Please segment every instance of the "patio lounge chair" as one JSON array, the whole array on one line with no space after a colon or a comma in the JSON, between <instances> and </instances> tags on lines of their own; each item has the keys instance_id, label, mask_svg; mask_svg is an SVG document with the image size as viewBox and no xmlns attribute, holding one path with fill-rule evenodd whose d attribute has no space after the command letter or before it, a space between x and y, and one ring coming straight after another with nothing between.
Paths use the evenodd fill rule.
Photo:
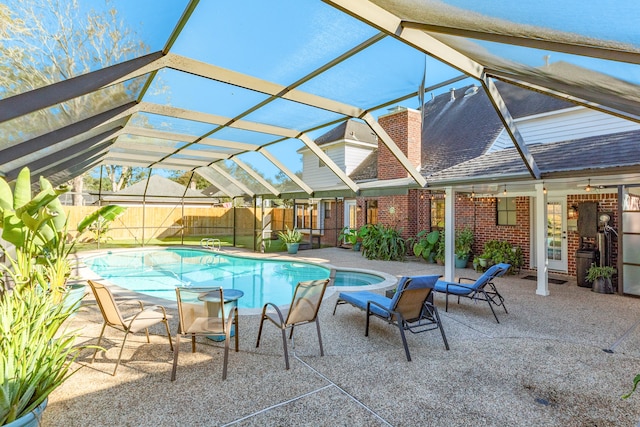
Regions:
<instances>
[{"instance_id":1,"label":"patio lounge chair","mask_svg":"<svg viewBox=\"0 0 640 427\"><path fill-rule=\"evenodd\" d=\"M210 337L216 341L224 339L224 353L222 379L226 380L228 363L229 345L233 334L235 338L235 351L239 352L238 310L236 304L225 304L223 288L217 287L200 288L194 287L177 287L176 290L179 318L171 380L175 381L179 353L181 336L190 336L192 343L192 353L196 352L196 336L203 336ZM229 317L225 317L225 306L230 307Z\"/></svg>"},{"instance_id":2,"label":"patio lounge chair","mask_svg":"<svg viewBox=\"0 0 640 427\"><path fill-rule=\"evenodd\" d=\"M368 336L369 326L369 318L373 315L396 325L399 329L407 359L411 361L410 353L408 347L405 334L406 330L416 333L439 329L446 349L450 350L437 309L429 300L432 289L439 277L438 275L402 277L392 299L370 291L340 292L333 312L334 316L338 305L347 303L367 312L366 321L365 336Z\"/></svg>"},{"instance_id":3,"label":"patio lounge chair","mask_svg":"<svg viewBox=\"0 0 640 427\"><path fill-rule=\"evenodd\" d=\"M311 323L315 323L320 347L320 355L324 356L319 322L317 316L328 283L330 279L307 281L298 283L295 289L291 304L288 310L282 310L272 303L266 303L263 308L261 318L259 330L256 344L256 348L259 347L264 320L268 320L281 329L285 361L286 369L289 370L289 362L286 335L286 330L290 329L289 339L292 339L295 326ZM276 312L266 312L270 305Z\"/></svg>"},{"instance_id":4,"label":"patio lounge chair","mask_svg":"<svg viewBox=\"0 0 640 427\"><path fill-rule=\"evenodd\" d=\"M115 376L127 338L130 333L136 333L140 331L145 330L147 342L150 342L148 328L151 326L161 322L165 324L171 350L173 351L173 346L169 329L167 316L164 307L160 306L156 306L145 308L141 301L134 301L139 307L139 311L134 315L127 318L123 318L118 306L111 292L104 284L90 280L88 282L92 290L105 322L104 323L97 344L99 347L107 325L125 333L116 364L112 375ZM93 363L99 348L96 347L91 362Z\"/></svg>"},{"instance_id":5,"label":"patio lounge chair","mask_svg":"<svg viewBox=\"0 0 640 427\"><path fill-rule=\"evenodd\" d=\"M464 297L476 300L487 301L497 322L500 323L495 311L492 305L502 306L506 314L508 312L504 303L504 299L498 291L492 280L503 275L510 269L511 265L506 263L500 263L490 267L478 279L464 278L459 278L458 282L450 282L439 280L436 283L434 289L436 292L445 293L446 302L444 311L448 311L448 303L449 295L453 295L458 297L458 303L460 303L460 297ZM470 281L472 283L462 284L462 280Z\"/></svg>"}]
</instances>

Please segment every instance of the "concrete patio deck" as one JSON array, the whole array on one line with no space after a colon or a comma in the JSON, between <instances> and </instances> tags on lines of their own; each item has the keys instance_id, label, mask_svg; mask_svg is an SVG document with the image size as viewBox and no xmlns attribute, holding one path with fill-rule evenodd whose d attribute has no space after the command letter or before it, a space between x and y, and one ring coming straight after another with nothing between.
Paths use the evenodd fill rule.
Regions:
<instances>
[{"instance_id":1,"label":"concrete patio deck","mask_svg":"<svg viewBox=\"0 0 640 427\"><path fill-rule=\"evenodd\" d=\"M487 304L466 299L444 311L444 295L435 297L451 349L447 352L437 331L407 336L413 361L406 360L397 328L373 318L369 337L364 336L365 314L349 305L339 307L334 317L332 313L338 292L331 293L323 303L320 314L325 356L320 358L314 326L297 327L290 371L285 370L280 333L273 325L265 325L260 348L255 348L259 315L240 315L240 353L230 352L227 381L221 381L222 344L210 342L200 344L193 355L183 340L176 382L170 382L172 355L161 328L153 329L152 344L147 344L142 333L129 338L117 376L111 376L123 334L108 330L105 345L109 350L89 366L92 350L84 350L78 359L81 369L50 396L42 426L389 426L585 426L633 426L640 420L640 392L625 401L619 397L631 389L633 377L640 372L640 327L630 332L610 353L604 352L640 319L640 299L595 293L575 285L575 280L559 285L550 284L550 297L536 296L534 281L520 279L522 275L499 278L496 285L506 300L508 315L499 307L500 324L496 323ZM414 260L403 262L368 261L357 252L336 248L301 251L296 257L340 267L359 267L398 275L441 274L443 267ZM103 321L91 295L71 324L81 328L81 341L94 345ZM456 270L460 276L477 277L473 270Z\"/></svg>"}]
</instances>

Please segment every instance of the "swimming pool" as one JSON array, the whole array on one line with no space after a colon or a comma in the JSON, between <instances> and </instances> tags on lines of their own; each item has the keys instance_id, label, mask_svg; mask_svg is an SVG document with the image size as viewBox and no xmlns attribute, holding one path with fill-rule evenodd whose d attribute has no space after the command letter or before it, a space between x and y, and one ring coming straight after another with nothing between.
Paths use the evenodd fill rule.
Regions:
<instances>
[{"instance_id":1,"label":"swimming pool","mask_svg":"<svg viewBox=\"0 0 640 427\"><path fill-rule=\"evenodd\" d=\"M116 285L132 291L159 298L175 301L175 286L219 286L243 291L244 295L239 301L238 308L261 308L267 301L282 305L290 303L294 288L299 281L323 279L329 278L331 272L329 268L305 262L278 260L237 256L202 250L180 248L109 252L102 255L85 258L84 263L94 273ZM337 270L333 286L348 287L357 287L378 284L385 281L385 277L369 273Z\"/></svg>"}]
</instances>

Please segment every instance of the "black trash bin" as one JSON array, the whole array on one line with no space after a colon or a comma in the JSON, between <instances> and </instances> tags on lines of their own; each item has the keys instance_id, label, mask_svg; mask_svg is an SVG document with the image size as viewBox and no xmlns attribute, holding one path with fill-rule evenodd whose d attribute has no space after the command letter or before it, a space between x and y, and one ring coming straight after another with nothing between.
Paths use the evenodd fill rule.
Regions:
<instances>
[{"instance_id":1,"label":"black trash bin","mask_svg":"<svg viewBox=\"0 0 640 427\"><path fill-rule=\"evenodd\" d=\"M593 263L598 263L598 250L594 248L583 248L577 250L575 255L576 265L576 273L577 285L581 287L590 287L593 285L586 280L587 272L590 267Z\"/></svg>"}]
</instances>

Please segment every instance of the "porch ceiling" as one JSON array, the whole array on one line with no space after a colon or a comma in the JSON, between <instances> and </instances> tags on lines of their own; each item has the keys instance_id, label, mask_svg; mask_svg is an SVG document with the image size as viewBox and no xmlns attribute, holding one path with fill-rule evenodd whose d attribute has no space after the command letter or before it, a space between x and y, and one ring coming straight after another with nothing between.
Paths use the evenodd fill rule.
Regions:
<instances>
[{"instance_id":1,"label":"porch ceiling","mask_svg":"<svg viewBox=\"0 0 640 427\"><path fill-rule=\"evenodd\" d=\"M159 5L152 1L135 2L137 6L117 3L125 23L136 23L136 41L153 53L138 56L125 51L93 62L65 78L51 74L52 83L33 88L33 82L23 76L0 93L0 174L11 180L24 165L58 184L104 164L139 166L157 171L181 170L197 172L229 196L255 196L363 194L429 186L376 121L376 117L399 105L420 108L426 93L439 93L465 79L476 80L487 93L513 142L523 171L522 181L545 179L546 160L529 149L494 83L501 80L640 123L640 28L634 20L640 12L640 5L628 0L609 8L598 1L564 2L539 1L527 6L456 0L391 0L259 1L213 2L178 0ZM406 183L356 183L315 144L315 138L351 117L366 122L409 172ZM315 188L299 177L303 165L298 150L306 145L343 184L331 189ZM44 55L43 70L54 65L53 56ZM490 185L500 178L476 177ZM67 59L71 61L83 51L74 50ZM20 18L20 3L15 3L13 12Z\"/></svg>"}]
</instances>

